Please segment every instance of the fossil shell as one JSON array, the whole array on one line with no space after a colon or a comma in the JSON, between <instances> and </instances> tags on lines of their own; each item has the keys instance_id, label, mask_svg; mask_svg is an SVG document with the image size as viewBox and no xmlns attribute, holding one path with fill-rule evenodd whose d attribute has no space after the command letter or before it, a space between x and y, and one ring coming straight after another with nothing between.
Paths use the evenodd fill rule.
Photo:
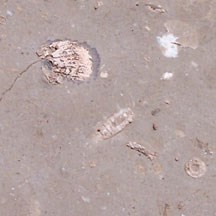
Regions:
<instances>
[{"instance_id":1,"label":"fossil shell","mask_svg":"<svg viewBox=\"0 0 216 216\"><path fill-rule=\"evenodd\" d=\"M199 178L203 176L206 172L207 168L206 169L206 165L201 159L194 157L185 164L185 170L188 175L194 178Z\"/></svg>"},{"instance_id":2,"label":"fossil shell","mask_svg":"<svg viewBox=\"0 0 216 216\"><path fill-rule=\"evenodd\" d=\"M58 41L54 41L49 44L41 46L41 48L37 51L37 55L42 59L45 60L46 64L50 70L48 71L46 70L45 76L50 83L55 84L62 82L62 78L65 79L78 82L82 82L89 79L92 75L95 78L98 72L100 61L99 56L96 49L92 48L86 43L80 43L76 41L66 40L60 40Z\"/></svg>"}]
</instances>

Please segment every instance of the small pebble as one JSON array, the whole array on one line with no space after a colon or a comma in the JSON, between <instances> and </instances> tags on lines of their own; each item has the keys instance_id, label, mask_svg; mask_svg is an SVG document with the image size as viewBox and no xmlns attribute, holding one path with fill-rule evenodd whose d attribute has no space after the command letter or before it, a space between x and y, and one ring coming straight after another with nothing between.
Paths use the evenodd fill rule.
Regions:
<instances>
[{"instance_id":1,"label":"small pebble","mask_svg":"<svg viewBox=\"0 0 216 216\"><path fill-rule=\"evenodd\" d=\"M169 105L170 103L170 101L168 100L163 101L165 102L165 104Z\"/></svg>"},{"instance_id":2,"label":"small pebble","mask_svg":"<svg viewBox=\"0 0 216 216\"><path fill-rule=\"evenodd\" d=\"M179 157L175 157L175 161L178 162L179 161Z\"/></svg>"},{"instance_id":3,"label":"small pebble","mask_svg":"<svg viewBox=\"0 0 216 216\"><path fill-rule=\"evenodd\" d=\"M155 132L158 128L158 127L154 122L152 126L152 127Z\"/></svg>"}]
</instances>

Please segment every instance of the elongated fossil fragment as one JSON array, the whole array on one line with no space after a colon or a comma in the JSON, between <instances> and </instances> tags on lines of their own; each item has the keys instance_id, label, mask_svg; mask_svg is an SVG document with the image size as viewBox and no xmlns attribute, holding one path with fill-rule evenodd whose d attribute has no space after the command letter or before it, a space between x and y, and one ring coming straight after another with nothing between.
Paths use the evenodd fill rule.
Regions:
<instances>
[{"instance_id":1,"label":"elongated fossil fragment","mask_svg":"<svg viewBox=\"0 0 216 216\"><path fill-rule=\"evenodd\" d=\"M129 108L125 108L123 109L122 109L108 118L103 122L101 123L97 129L97 135L102 139L108 139L114 136L120 132L133 121L134 115L133 111Z\"/></svg>"},{"instance_id":2,"label":"elongated fossil fragment","mask_svg":"<svg viewBox=\"0 0 216 216\"><path fill-rule=\"evenodd\" d=\"M147 157L147 158L151 160L155 159L156 156L157 158L157 153L155 152L151 152L153 151L148 150L143 146L142 145L135 142L130 142L126 144L126 146L141 153Z\"/></svg>"}]
</instances>

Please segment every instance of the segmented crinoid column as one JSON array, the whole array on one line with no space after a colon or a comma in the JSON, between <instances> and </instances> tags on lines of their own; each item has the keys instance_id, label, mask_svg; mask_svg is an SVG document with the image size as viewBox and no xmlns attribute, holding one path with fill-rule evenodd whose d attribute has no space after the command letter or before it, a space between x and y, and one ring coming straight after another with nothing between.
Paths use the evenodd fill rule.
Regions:
<instances>
[{"instance_id":1,"label":"segmented crinoid column","mask_svg":"<svg viewBox=\"0 0 216 216\"><path fill-rule=\"evenodd\" d=\"M97 129L97 136L101 139L103 140L108 139L116 135L120 132L127 126L131 123L132 123L134 118L134 114L132 110L129 108L124 108L115 113L111 116L101 123L99 125Z\"/></svg>"}]
</instances>

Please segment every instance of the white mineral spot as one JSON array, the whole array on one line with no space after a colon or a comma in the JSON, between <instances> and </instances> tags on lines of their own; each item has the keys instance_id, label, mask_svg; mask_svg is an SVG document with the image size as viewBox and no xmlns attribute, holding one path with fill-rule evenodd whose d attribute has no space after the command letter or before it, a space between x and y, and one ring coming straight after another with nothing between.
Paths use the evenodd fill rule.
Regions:
<instances>
[{"instance_id":1,"label":"white mineral spot","mask_svg":"<svg viewBox=\"0 0 216 216\"><path fill-rule=\"evenodd\" d=\"M149 26L145 26L145 28L147 31L151 31L151 28Z\"/></svg>"},{"instance_id":2,"label":"white mineral spot","mask_svg":"<svg viewBox=\"0 0 216 216\"><path fill-rule=\"evenodd\" d=\"M100 73L100 77L103 78L107 78L108 77L108 73L105 71L103 71Z\"/></svg>"},{"instance_id":3,"label":"white mineral spot","mask_svg":"<svg viewBox=\"0 0 216 216\"><path fill-rule=\"evenodd\" d=\"M168 58L174 58L178 57L178 48L177 41L178 37L177 37L172 34L166 34L161 37L159 36L158 35L157 40L158 43L161 47L161 49L164 56Z\"/></svg>"},{"instance_id":4,"label":"white mineral spot","mask_svg":"<svg viewBox=\"0 0 216 216\"><path fill-rule=\"evenodd\" d=\"M165 72L160 79L163 80L169 80L173 77L173 73L169 72Z\"/></svg>"},{"instance_id":5,"label":"white mineral spot","mask_svg":"<svg viewBox=\"0 0 216 216\"><path fill-rule=\"evenodd\" d=\"M84 196L81 197L82 199L85 203L90 203L90 198Z\"/></svg>"},{"instance_id":6,"label":"white mineral spot","mask_svg":"<svg viewBox=\"0 0 216 216\"><path fill-rule=\"evenodd\" d=\"M8 14L6 15L13 16L13 12L9 10L8 9L6 13Z\"/></svg>"}]
</instances>

